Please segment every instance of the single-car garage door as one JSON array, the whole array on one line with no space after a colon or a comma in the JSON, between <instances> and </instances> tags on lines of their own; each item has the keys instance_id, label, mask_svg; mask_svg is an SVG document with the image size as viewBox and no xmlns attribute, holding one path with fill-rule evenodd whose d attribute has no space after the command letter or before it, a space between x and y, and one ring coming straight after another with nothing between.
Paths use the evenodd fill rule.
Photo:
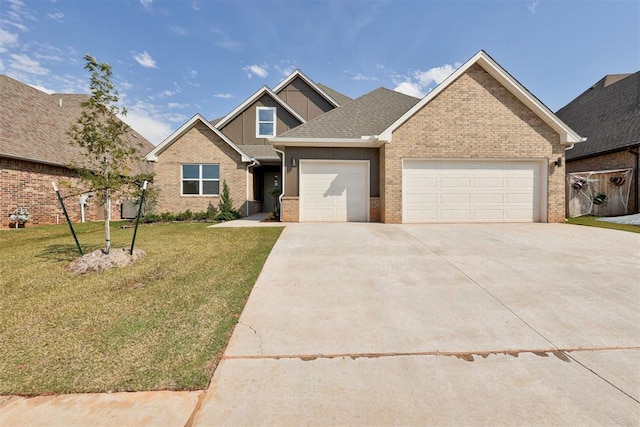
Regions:
<instances>
[{"instance_id":1,"label":"single-car garage door","mask_svg":"<svg viewBox=\"0 0 640 427\"><path fill-rule=\"evenodd\" d=\"M369 218L369 161L321 160L300 160L299 213L299 221L333 221L337 222L352 221L359 221L366 222Z\"/></svg>"},{"instance_id":2,"label":"single-car garage door","mask_svg":"<svg viewBox=\"0 0 640 427\"><path fill-rule=\"evenodd\" d=\"M542 162L526 161L412 160L407 159L403 160L403 223L455 222L531 222L546 221L546 209L543 197L547 190L542 184Z\"/></svg>"}]
</instances>

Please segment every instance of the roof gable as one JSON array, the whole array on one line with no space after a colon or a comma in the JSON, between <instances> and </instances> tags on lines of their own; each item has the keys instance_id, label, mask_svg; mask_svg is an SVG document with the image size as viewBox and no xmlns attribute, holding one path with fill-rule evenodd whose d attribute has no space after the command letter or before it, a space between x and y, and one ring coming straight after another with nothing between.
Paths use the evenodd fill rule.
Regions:
<instances>
[{"instance_id":1,"label":"roof gable","mask_svg":"<svg viewBox=\"0 0 640 427\"><path fill-rule=\"evenodd\" d=\"M327 101L335 107L339 107L340 103L330 95L327 91L323 90L320 86L315 83L299 70L296 70L292 73L276 86L273 90L278 95L284 88L290 84L296 79L300 79L310 87Z\"/></svg>"},{"instance_id":2,"label":"roof gable","mask_svg":"<svg viewBox=\"0 0 640 427\"><path fill-rule=\"evenodd\" d=\"M217 128L199 114L196 114L188 121L168 137L160 144L157 147L147 154L146 159L149 161L157 161L159 155L174 143L182 136L196 125L196 123L201 122L237 152L240 154L243 162L251 162L252 158L248 155L227 137Z\"/></svg>"},{"instance_id":3,"label":"roof gable","mask_svg":"<svg viewBox=\"0 0 640 427\"><path fill-rule=\"evenodd\" d=\"M232 111L214 124L216 128L221 130L235 118L247 109L263 96L267 95L270 97L293 116L302 123L306 122L303 116L296 111L289 105L282 100L277 94L266 86L264 86L257 91Z\"/></svg>"},{"instance_id":4,"label":"roof gable","mask_svg":"<svg viewBox=\"0 0 640 427\"><path fill-rule=\"evenodd\" d=\"M380 134L380 139L388 142L392 140L393 132L420 110L455 81L473 65L478 64L517 98L560 135L560 142L566 145L582 142L584 139L563 122L550 110L498 64L485 52L481 50L424 97L415 105Z\"/></svg>"}]
</instances>

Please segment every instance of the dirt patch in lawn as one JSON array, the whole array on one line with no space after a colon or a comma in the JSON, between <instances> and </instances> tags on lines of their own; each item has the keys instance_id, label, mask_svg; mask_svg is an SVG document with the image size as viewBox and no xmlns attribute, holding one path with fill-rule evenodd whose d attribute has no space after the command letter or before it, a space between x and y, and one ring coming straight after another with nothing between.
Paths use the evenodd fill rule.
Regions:
<instances>
[{"instance_id":1,"label":"dirt patch in lawn","mask_svg":"<svg viewBox=\"0 0 640 427\"><path fill-rule=\"evenodd\" d=\"M112 249L109 254L105 254L102 249L98 249L86 254L72 262L69 267L73 274L82 274L94 271L105 271L113 268L129 266L145 256L145 251L135 248L132 255L128 249L122 248L120 249Z\"/></svg>"}]
</instances>

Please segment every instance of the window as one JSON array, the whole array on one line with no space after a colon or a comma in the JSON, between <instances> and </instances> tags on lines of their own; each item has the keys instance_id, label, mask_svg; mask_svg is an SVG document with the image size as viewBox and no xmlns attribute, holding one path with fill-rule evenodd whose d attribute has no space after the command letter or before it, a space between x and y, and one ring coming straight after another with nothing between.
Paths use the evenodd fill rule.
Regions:
<instances>
[{"instance_id":1,"label":"window","mask_svg":"<svg viewBox=\"0 0 640 427\"><path fill-rule=\"evenodd\" d=\"M257 107L256 128L256 138L263 138L274 137L276 133L276 107Z\"/></svg>"},{"instance_id":2,"label":"window","mask_svg":"<svg viewBox=\"0 0 640 427\"><path fill-rule=\"evenodd\" d=\"M182 195L219 195L219 164L182 164Z\"/></svg>"}]
</instances>

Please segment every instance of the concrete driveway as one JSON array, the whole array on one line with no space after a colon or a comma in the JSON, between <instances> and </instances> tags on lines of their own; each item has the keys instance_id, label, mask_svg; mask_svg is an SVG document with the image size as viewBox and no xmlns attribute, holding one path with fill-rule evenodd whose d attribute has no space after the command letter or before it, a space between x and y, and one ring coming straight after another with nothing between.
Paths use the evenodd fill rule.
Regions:
<instances>
[{"instance_id":1,"label":"concrete driveway","mask_svg":"<svg viewBox=\"0 0 640 427\"><path fill-rule=\"evenodd\" d=\"M640 410L640 234L559 224L427 225L335 224L289 224L274 248L253 291L199 410L195 414L192 425L407 425L411 424L574 425L638 425Z\"/></svg>"}]
</instances>

